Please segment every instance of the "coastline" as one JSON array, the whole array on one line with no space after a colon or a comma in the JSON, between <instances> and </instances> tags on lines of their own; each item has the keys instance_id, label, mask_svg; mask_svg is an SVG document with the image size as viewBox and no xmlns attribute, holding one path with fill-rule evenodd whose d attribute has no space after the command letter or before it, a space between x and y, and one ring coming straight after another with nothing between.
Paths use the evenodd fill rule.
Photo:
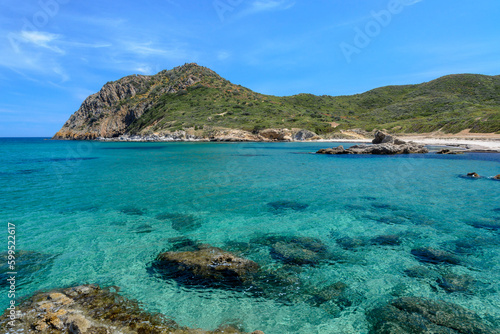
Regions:
<instances>
[{"instance_id":1,"label":"coastline","mask_svg":"<svg viewBox=\"0 0 500 334\"><path fill-rule=\"evenodd\" d=\"M406 141L412 141L418 144L429 146L433 146L454 147L461 148L465 150L482 151L491 151L500 152L500 135L496 138L486 138L476 137L472 138L454 137L430 137L423 135L413 135L409 136L399 135L398 137ZM201 142L221 143L223 142L228 143L232 142L267 143L289 142L298 143L371 143L372 140L368 138L364 139L323 139L309 140L275 141L271 140L267 141L241 140L207 139L209 138L175 139L164 139L140 138L136 137L134 138L117 138L110 139L98 138L94 141L109 142Z\"/></svg>"}]
</instances>

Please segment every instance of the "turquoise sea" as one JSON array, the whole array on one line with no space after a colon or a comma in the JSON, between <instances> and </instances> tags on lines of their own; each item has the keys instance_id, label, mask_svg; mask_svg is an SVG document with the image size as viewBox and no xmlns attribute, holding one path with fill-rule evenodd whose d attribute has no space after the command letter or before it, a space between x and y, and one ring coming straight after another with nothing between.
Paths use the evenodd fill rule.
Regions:
<instances>
[{"instance_id":1,"label":"turquoise sea","mask_svg":"<svg viewBox=\"0 0 500 334\"><path fill-rule=\"evenodd\" d=\"M0 139L0 213L5 251L7 247L7 223L16 225L16 248L21 260L18 267L18 296L25 296L37 291L89 283L119 287L120 294L139 301L144 310L163 313L182 325L212 330L223 324L237 324L247 331L261 330L268 334L299 333L369 333L366 312L398 296L417 296L447 301L463 306L490 320L500 318L500 182L487 178L500 173L500 154L469 154L453 156L428 155L382 156L333 156L309 154L319 149L339 145L330 143L121 143L54 141L35 138L25 139ZM236 289L194 286L159 275L151 265L158 254L188 240L227 249L254 260L271 273L284 269L292 287L258 295ZM318 239L328 250L330 256L316 263L301 265L286 264L262 242L270 237L308 237ZM341 303L312 303L307 298L307 293L339 282L345 285L345 297ZM459 260L458 264L424 262L411 252L423 246L450 252ZM455 289L443 284L445 275L462 278L462 287ZM8 306L7 284L1 282L0 309ZM476 172L486 178L475 180L459 177L469 172ZM287 292L294 296L282 298Z\"/></svg>"}]
</instances>

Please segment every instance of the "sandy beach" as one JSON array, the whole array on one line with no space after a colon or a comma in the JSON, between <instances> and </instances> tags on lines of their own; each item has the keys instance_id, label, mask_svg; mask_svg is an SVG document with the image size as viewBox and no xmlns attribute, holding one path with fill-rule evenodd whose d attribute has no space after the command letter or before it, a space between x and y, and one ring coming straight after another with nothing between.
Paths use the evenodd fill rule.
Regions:
<instances>
[{"instance_id":1,"label":"sandy beach","mask_svg":"<svg viewBox=\"0 0 500 334\"><path fill-rule=\"evenodd\" d=\"M460 147L465 149L481 151L483 150L488 151L492 150L500 152L500 134L490 133L470 133L467 129L461 132L456 134L429 133L421 134L395 135L405 141L412 141L423 145L442 146ZM362 139L358 138L353 139L332 139L324 140L324 142L337 142L360 143L371 143L371 138Z\"/></svg>"}]
</instances>

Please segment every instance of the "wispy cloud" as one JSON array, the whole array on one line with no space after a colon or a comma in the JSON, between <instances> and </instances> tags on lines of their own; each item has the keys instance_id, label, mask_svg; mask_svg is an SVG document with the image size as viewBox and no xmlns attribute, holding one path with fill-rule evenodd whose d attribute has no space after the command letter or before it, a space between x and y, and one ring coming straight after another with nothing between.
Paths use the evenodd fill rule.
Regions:
<instances>
[{"instance_id":1,"label":"wispy cloud","mask_svg":"<svg viewBox=\"0 0 500 334\"><path fill-rule=\"evenodd\" d=\"M417 3L424 1L422 0L401 0L402 3L407 6L413 5Z\"/></svg>"},{"instance_id":2,"label":"wispy cloud","mask_svg":"<svg viewBox=\"0 0 500 334\"><path fill-rule=\"evenodd\" d=\"M64 54L65 52L55 45L52 45L52 43L60 38L60 35L50 33L46 32L36 31L21 31L20 36L23 41L27 43L30 43L36 46L50 50L60 54Z\"/></svg>"},{"instance_id":3,"label":"wispy cloud","mask_svg":"<svg viewBox=\"0 0 500 334\"><path fill-rule=\"evenodd\" d=\"M285 0L257 0L252 3L250 9L254 13L266 11L283 10L285 10L290 8L296 3Z\"/></svg>"},{"instance_id":4,"label":"wispy cloud","mask_svg":"<svg viewBox=\"0 0 500 334\"><path fill-rule=\"evenodd\" d=\"M130 42L125 42L125 49L129 52L134 53L138 55L149 57L150 56L159 56L168 58L176 60L180 59L184 59L188 56L188 52L178 47L173 47L165 45L155 45L151 42L144 43Z\"/></svg>"},{"instance_id":5,"label":"wispy cloud","mask_svg":"<svg viewBox=\"0 0 500 334\"><path fill-rule=\"evenodd\" d=\"M295 1L285 0L256 0L251 2L249 6L237 13L234 17L234 19L239 19L247 16L261 13L266 12L287 10L291 8L295 5Z\"/></svg>"},{"instance_id":6,"label":"wispy cloud","mask_svg":"<svg viewBox=\"0 0 500 334\"><path fill-rule=\"evenodd\" d=\"M154 73L152 66L145 64L144 64L134 69L140 73L147 75L150 75Z\"/></svg>"}]
</instances>

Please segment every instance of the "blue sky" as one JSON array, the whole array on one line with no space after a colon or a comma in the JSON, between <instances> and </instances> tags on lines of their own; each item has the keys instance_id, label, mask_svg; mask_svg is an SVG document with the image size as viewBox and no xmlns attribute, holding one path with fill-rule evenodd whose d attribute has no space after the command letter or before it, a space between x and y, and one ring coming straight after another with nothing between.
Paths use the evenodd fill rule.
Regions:
<instances>
[{"instance_id":1,"label":"blue sky","mask_svg":"<svg viewBox=\"0 0 500 334\"><path fill-rule=\"evenodd\" d=\"M152 74L189 62L194 62L212 69L227 79L261 93L277 95L290 95L300 93L343 95L363 92L379 86L425 82L447 74L461 73L500 74L500 4L497 0L460 1L442 0L204 0L80 1L72 0L0 0L0 137L17 136L52 136L89 95L96 92L107 82L132 74Z\"/></svg>"}]
</instances>

